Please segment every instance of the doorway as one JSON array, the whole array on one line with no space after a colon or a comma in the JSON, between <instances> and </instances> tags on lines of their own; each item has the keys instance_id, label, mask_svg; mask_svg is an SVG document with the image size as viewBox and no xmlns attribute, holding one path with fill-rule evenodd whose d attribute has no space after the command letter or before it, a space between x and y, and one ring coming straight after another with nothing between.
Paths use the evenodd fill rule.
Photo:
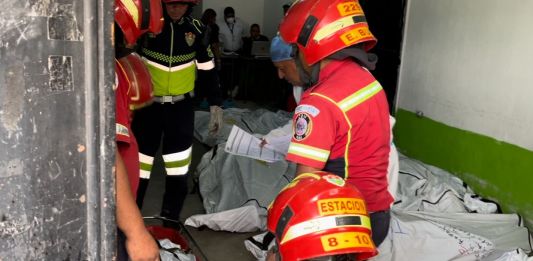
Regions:
<instances>
[{"instance_id":1,"label":"doorway","mask_svg":"<svg viewBox=\"0 0 533 261\"><path fill-rule=\"evenodd\" d=\"M385 90L389 104L391 114L394 113L396 91L397 91L399 68L401 61L401 50L403 34L406 0L393 1L385 0L359 0L364 11L371 31L378 40L377 45L371 51L378 55L378 62L375 69L372 73L381 84Z\"/></svg>"}]
</instances>

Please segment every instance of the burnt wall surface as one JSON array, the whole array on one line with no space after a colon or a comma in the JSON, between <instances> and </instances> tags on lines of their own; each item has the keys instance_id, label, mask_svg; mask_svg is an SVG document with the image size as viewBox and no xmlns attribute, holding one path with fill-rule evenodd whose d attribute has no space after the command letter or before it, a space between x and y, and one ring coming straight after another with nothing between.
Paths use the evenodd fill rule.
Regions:
<instances>
[{"instance_id":1,"label":"burnt wall surface","mask_svg":"<svg viewBox=\"0 0 533 261\"><path fill-rule=\"evenodd\" d=\"M112 48L106 37L112 24L112 15L106 9L112 10L112 5L103 1L51 1L0 0L0 260L82 260L109 259L112 255L114 226L113 213L114 209L112 164L113 104L111 86L114 71L102 69L112 67L112 59L105 58L111 51L97 51Z\"/></svg>"}]
</instances>

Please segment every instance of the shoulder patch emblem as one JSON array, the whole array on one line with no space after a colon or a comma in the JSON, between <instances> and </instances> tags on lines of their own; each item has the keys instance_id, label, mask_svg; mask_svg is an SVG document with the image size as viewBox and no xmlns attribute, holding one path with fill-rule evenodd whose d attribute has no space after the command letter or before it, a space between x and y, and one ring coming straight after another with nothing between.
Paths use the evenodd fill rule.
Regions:
<instances>
[{"instance_id":1,"label":"shoulder patch emblem","mask_svg":"<svg viewBox=\"0 0 533 261\"><path fill-rule=\"evenodd\" d=\"M129 129L125 126L121 124L117 123L116 124L116 134L126 136L126 137L130 137L129 133Z\"/></svg>"},{"instance_id":2,"label":"shoulder patch emblem","mask_svg":"<svg viewBox=\"0 0 533 261\"><path fill-rule=\"evenodd\" d=\"M294 139L298 141L304 140L304 139L308 137L311 132L313 127L313 123L309 114L305 113L299 113L298 115L297 113L294 123Z\"/></svg>"},{"instance_id":3,"label":"shoulder patch emblem","mask_svg":"<svg viewBox=\"0 0 533 261\"><path fill-rule=\"evenodd\" d=\"M320 110L314 106L312 105L302 104L304 105L299 105L295 110L295 112L296 114L301 113L307 113L313 117L316 117L320 112Z\"/></svg>"},{"instance_id":4,"label":"shoulder patch emblem","mask_svg":"<svg viewBox=\"0 0 533 261\"><path fill-rule=\"evenodd\" d=\"M191 46L194 44L196 36L195 34L191 32L187 32L186 34L185 32L185 39L188 45Z\"/></svg>"}]
</instances>

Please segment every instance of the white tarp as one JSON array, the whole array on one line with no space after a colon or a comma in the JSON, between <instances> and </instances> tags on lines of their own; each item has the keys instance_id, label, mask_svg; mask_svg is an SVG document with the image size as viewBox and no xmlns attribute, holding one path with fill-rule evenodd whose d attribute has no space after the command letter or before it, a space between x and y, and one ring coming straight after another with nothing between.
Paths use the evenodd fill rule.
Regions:
<instances>
[{"instance_id":1,"label":"white tarp","mask_svg":"<svg viewBox=\"0 0 533 261\"><path fill-rule=\"evenodd\" d=\"M181 248L180 245L178 245L174 243L168 239L161 239L163 240L159 240L160 250L160 260L163 261L197 261L196 257L192 254L184 252Z\"/></svg>"},{"instance_id":2,"label":"white tarp","mask_svg":"<svg viewBox=\"0 0 533 261\"><path fill-rule=\"evenodd\" d=\"M196 170L199 174L200 192L203 198L203 204L207 214L233 209L243 206L251 201L256 203L260 207L266 209L281 189L293 179L296 169L296 165L285 161L281 161L270 163L230 154L224 151L224 144L220 144L204 155Z\"/></svg>"},{"instance_id":3,"label":"white tarp","mask_svg":"<svg viewBox=\"0 0 533 261\"><path fill-rule=\"evenodd\" d=\"M203 143L211 147L226 141L234 124L242 129L250 133L265 135L270 131L286 124L291 118L291 113L281 110L275 113L265 109L259 109L251 111L247 109L230 108L223 111L223 125L222 127L215 137L209 135L208 127L209 121L209 112L201 111L195 111L195 124L194 137Z\"/></svg>"},{"instance_id":4,"label":"white tarp","mask_svg":"<svg viewBox=\"0 0 533 261\"><path fill-rule=\"evenodd\" d=\"M531 248L528 232L517 215L491 214L497 212L498 205L481 200L475 193L458 178L443 170L400 155L397 190L393 207L390 232L387 238L379 249L381 254L374 260L494 260L503 261L526 260ZM208 138L207 131L208 114L202 115L197 112L195 136L201 141L209 145L220 144L204 155L196 170L200 180L200 190L204 200L204 206L207 213L216 213L246 206L252 202L264 210L277 194L294 176L295 166L284 161L269 163L229 154L224 151L224 145L233 124L254 133L263 135L275 128L282 126L290 119L289 114L234 109L225 111L224 118L226 124L217 139ZM256 244L245 242L246 247L260 260L264 257L264 249L257 248Z\"/></svg>"},{"instance_id":5,"label":"white tarp","mask_svg":"<svg viewBox=\"0 0 533 261\"><path fill-rule=\"evenodd\" d=\"M379 248L380 255L373 259L378 261L411 260L510 260L502 257L507 252L513 252L517 249L531 250L528 240L528 230L520 224L519 216L512 214L482 214L460 213L436 213L416 211L393 211L390 230L388 236Z\"/></svg>"},{"instance_id":6,"label":"white tarp","mask_svg":"<svg viewBox=\"0 0 533 261\"><path fill-rule=\"evenodd\" d=\"M185 221L185 225L196 227L206 226L213 230L217 231L240 232L254 232L262 230L266 227L266 220L267 210L263 208L259 208L254 204L242 207L210 214L201 215L194 215L190 217Z\"/></svg>"},{"instance_id":7,"label":"white tarp","mask_svg":"<svg viewBox=\"0 0 533 261\"><path fill-rule=\"evenodd\" d=\"M371 260L380 261L438 260L533 261L527 254L531 252L531 243L527 229L518 215L514 214L482 214L496 212L497 206L493 203L488 203L480 200L469 187L458 178L438 168L424 164L420 162L400 155L400 168L399 183L396 203L393 207L389 234L379 248L380 255ZM245 241L245 247L259 260L264 260L267 247L252 241L260 241L264 235L260 234L253 239ZM473 210L480 213L471 213Z\"/></svg>"},{"instance_id":8,"label":"white tarp","mask_svg":"<svg viewBox=\"0 0 533 261\"><path fill-rule=\"evenodd\" d=\"M264 233L259 234L252 237L246 240L245 240L244 244L246 249L251 252L254 257L259 261L263 261L266 260L268 249L271 249L275 244L275 240L270 240L264 239L268 232L264 232Z\"/></svg>"},{"instance_id":9,"label":"white tarp","mask_svg":"<svg viewBox=\"0 0 533 261\"><path fill-rule=\"evenodd\" d=\"M400 165L398 191L396 197L396 202L393 209L399 209L405 211L418 211L448 213L469 213L475 210L479 213L495 213L498 207L493 203L487 203L475 198L474 193L462 180L439 168L422 163L404 156L400 154Z\"/></svg>"},{"instance_id":10,"label":"white tarp","mask_svg":"<svg viewBox=\"0 0 533 261\"><path fill-rule=\"evenodd\" d=\"M290 114L282 111L275 113L262 109L254 111L239 109L226 109L224 113L224 125L216 138L208 135L207 128L209 117L208 112L195 112L195 137L207 145L214 146L213 149L204 154L194 173L198 178L204 207L207 215L196 215L187 219L185 224L197 227L205 225L214 230L220 230L240 232L247 232L265 229L266 219L266 210L268 206L282 188L286 186L294 177L296 165L283 160L274 162L267 162L230 154L224 150L225 143L234 124L256 135L268 134L265 138L274 140L279 136L277 128L286 125L290 120Z\"/></svg>"}]
</instances>

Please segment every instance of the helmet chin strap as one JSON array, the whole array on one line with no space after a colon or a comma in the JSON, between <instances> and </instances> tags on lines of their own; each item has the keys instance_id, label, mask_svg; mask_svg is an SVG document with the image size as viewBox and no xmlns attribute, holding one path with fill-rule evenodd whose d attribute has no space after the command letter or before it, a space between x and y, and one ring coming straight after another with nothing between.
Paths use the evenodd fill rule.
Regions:
<instances>
[{"instance_id":1,"label":"helmet chin strap","mask_svg":"<svg viewBox=\"0 0 533 261\"><path fill-rule=\"evenodd\" d=\"M311 74L305 71L302 63L300 59L296 57L294 58L298 73L300 78L303 84L303 87L302 85L304 91L315 85L318 82L320 70L320 63L317 63L311 66Z\"/></svg>"}]
</instances>

